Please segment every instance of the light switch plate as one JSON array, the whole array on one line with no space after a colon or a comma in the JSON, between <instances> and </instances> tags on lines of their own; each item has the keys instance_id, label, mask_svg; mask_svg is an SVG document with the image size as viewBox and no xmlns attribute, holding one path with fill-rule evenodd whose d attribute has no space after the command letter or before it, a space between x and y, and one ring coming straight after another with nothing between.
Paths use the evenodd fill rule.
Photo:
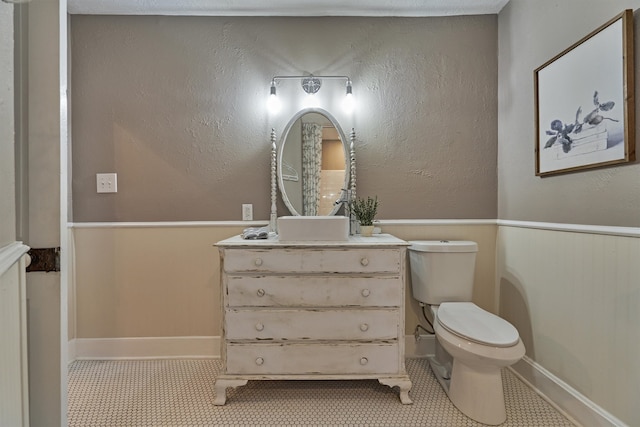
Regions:
<instances>
[{"instance_id":1,"label":"light switch plate","mask_svg":"<svg viewBox=\"0 0 640 427\"><path fill-rule=\"evenodd\" d=\"M117 173L99 173L96 175L97 189L97 193L117 193Z\"/></svg>"}]
</instances>

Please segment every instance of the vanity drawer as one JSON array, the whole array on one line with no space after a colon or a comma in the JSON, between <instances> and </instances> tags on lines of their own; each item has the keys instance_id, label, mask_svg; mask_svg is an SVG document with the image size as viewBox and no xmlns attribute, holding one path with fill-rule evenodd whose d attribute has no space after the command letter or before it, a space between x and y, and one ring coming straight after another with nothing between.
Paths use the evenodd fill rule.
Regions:
<instances>
[{"instance_id":1,"label":"vanity drawer","mask_svg":"<svg viewBox=\"0 0 640 427\"><path fill-rule=\"evenodd\" d=\"M403 289L402 279L398 276L366 277L348 278L337 276L227 276L227 304L231 307L243 307L247 306L266 307L337 307L357 306L368 307L398 307L402 305Z\"/></svg>"},{"instance_id":2,"label":"vanity drawer","mask_svg":"<svg viewBox=\"0 0 640 427\"><path fill-rule=\"evenodd\" d=\"M270 310L240 309L225 311L225 339L229 341L238 340L394 340L398 339L399 315L399 310L388 309L372 310L347 309L341 310L304 310L286 309Z\"/></svg>"},{"instance_id":3,"label":"vanity drawer","mask_svg":"<svg viewBox=\"0 0 640 427\"><path fill-rule=\"evenodd\" d=\"M227 344L226 374L261 374L268 375L291 374L323 374L327 375L372 374L398 374L400 369L398 343L374 344L333 344L329 343L309 344Z\"/></svg>"},{"instance_id":4,"label":"vanity drawer","mask_svg":"<svg viewBox=\"0 0 640 427\"><path fill-rule=\"evenodd\" d=\"M362 249L350 247L346 248L324 249L313 248L279 249L239 249L226 252L224 260L224 272L258 272L281 273L399 273L401 269L401 251L397 249Z\"/></svg>"}]
</instances>

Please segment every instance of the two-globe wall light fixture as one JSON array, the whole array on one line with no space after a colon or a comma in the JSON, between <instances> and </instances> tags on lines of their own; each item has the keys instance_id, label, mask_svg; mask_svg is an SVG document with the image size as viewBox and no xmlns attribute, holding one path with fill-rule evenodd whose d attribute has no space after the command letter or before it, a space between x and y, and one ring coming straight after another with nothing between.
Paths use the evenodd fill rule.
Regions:
<instances>
[{"instance_id":1,"label":"two-globe wall light fixture","mask_svg":"<svg viewBox=\"0 0 640 427\"><path fill-rule=\"evenodd\" d=\"M351 79L347 76L320 76L309 75L305 76L274 76L271 81L269 101L268 102L268 107L271 112L278 112L280 105L276 92L276 82L279 80L300 80L303 91L309 95L307 96L312 96L318 92L322 86L322 80L339 79L346 81L346 89L345 98L343 102L343 107L346 112L351 112L354 107Z\"/></svg>"}]
</instances>

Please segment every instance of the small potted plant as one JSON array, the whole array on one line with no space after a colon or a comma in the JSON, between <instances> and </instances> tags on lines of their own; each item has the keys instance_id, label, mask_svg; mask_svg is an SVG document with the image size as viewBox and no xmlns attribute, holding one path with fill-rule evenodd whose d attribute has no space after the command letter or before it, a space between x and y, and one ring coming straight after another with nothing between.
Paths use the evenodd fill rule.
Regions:
<instances>
[{"instance_id":1,"label":"small potted plant","mask_svg":"<svg viewBox=\"0 0 640 427\"><path fill-rule=\"evenodd\" d=\"M371 236L373 231L373 222L377 213L378 204L377 195L375 198L367 197L367 200L358 198L351 203L351 209L360 224L360 234L364 236Z\"/></svg>"}]
</instances>

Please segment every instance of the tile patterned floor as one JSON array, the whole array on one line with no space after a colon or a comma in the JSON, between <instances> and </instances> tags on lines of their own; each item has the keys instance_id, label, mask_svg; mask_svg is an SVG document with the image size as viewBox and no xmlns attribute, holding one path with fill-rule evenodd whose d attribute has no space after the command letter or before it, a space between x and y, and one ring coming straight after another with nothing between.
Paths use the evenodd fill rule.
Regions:
<instances>
[{"instance_id":1,"label":"tile patterned floor","mask_svg":"<svg viewBox=\"0 0 640 427\"><path fill-rule=\"evenodd\" d=\"M407 370L413 382L412 405L402 405L397 396L397 391L381 385L376 380L344 381L251 381L244 387L228 390L226 406L212 406L215 394L212 386L221 367L221 360L181 360L107 361L75 361L69 368L68 419L69 427L110 426L154 426L398 426L444 427L482 426L463 415L452 405L438 383L424 359L407 359ZM508 419L502 426L550 427L573 426L570 422L508 370L503 370L503 379Z\"/></svg>"}]
</instances>

